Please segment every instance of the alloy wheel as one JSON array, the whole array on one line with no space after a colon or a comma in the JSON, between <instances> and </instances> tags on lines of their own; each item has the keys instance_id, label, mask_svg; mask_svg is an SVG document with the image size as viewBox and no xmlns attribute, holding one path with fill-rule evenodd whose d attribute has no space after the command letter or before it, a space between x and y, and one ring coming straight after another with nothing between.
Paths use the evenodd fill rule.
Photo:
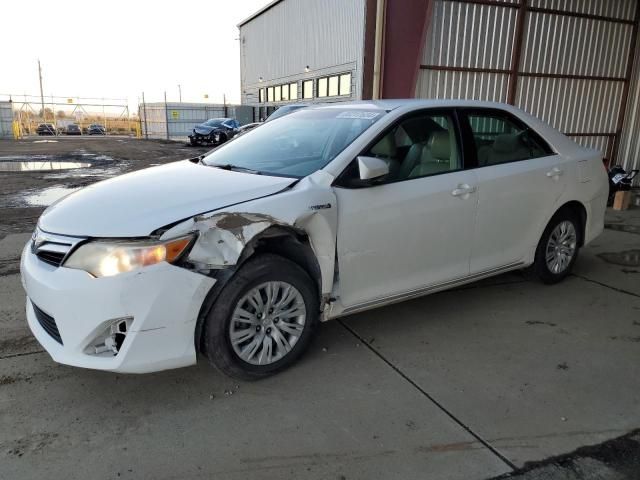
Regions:
<instances>
[{"instance_id":1,"label":"alloy wheel","mask_svg":"<svg viewBox=\"0 0 640 480\"><path fill-rule=\"evenodd\" d=\"M564 220L555 227L549 236L545 253L546 265L550 272L555 274L559 274L565 271L569 266L575 254L577 245L577 234L574 225L571 221Z\"/></svg>"},{"instance_id":2,"label":"alloy wheel","mask_svg":"<svg viewBox=\"0 0 640 480\"><path fill-rule=\"evenodd\" d=\"M280 281L270 281L256 286L247 292L238 302L233 312L229 327L229 339L236 354L244 361L253 365L267 365L275 363L290 352L304 331L307 314L304 300L302 294L291 284Z\"/></svg>"}]
</instances>

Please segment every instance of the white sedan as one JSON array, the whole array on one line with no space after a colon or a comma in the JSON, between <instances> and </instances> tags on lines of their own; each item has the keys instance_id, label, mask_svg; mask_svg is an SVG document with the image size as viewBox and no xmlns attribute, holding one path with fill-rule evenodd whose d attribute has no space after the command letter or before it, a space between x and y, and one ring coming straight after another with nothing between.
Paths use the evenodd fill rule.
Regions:
<instances>
[{"instance_id":1,"label":"white sedan","mask_svg":"<svg viewBox=\"0 0 640 480\"><path fill-rule=\"evenodd\" d=\"M21 271L27 298L27 318L33 333L54 360L68 365L121 372L149 372L195 364L199 351L227 375L254 380L274 373L294 363L308 346L318 322L423 295L512 270L527 268L545 283L557 283L569 274L581 248L602 232L608 186L600 152L581 147L541 121L509 105L473 101L388 100L337 104L306 108L261 126L201 157L143 170L92 185L47 208L22 256Z\"/></svg>"}]
</instances>

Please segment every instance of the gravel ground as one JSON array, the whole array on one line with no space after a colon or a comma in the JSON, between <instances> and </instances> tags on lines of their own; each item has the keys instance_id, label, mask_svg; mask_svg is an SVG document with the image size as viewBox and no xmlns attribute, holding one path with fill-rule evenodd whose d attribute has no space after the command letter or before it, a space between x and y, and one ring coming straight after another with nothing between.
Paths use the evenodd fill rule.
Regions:
<instances>
[{"instance_id":1,"label":"gravel ground","mask_svg":"<svg viewBox=\"0 0 640 480\"><path fill-rule=\"evenodd\" d=\"M90 167L67 170L28 172L0 172L0 239L8 234L31 231L47 204L61 195L110 177L156 165L184 159L199 155L207 151L207 147L188 147L181 143L152 140L146 141L124 137L120 138L108 137L55 138L30 138L19 141L7 140L0 140L0 162L19 162L34 161L45 166L49 162L75 162L88 163Z\"/></svg>"}]
</instances>

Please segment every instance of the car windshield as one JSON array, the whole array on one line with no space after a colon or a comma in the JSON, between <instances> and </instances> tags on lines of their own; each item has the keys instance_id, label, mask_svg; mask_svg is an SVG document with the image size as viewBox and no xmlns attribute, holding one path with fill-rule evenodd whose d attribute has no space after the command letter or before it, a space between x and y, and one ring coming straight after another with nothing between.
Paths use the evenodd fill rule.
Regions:
<instances>
[{"instance_id":1,"label":"car windshield","mask_svg":"<svg viewBox=\"0 0 640 480\"><path fill-rule=\"evenodd\" d=\"M204 125L209 126L218 126L222 124L226 119L211 119L205 122L204 121Z\"/></svg>"},{"instance_id":2,"label":"car windshield","mask_svg":"<svg viewBox=\"0 0 640 480\"><path fill-rule=\"evenodd\" d=\"M242 135L214 150L202 160L206 165L232 169L248 170L263 174L301 178L321 169L331 161L345 148L374 123L382 117L385 111L380 109L328 108L324 109L306 109L297 111L275 121L267 123Z\"/></svg>"},{"instance_id":3,"label":"car windshield","mask_svg":"<svg viewBox=\"0 0 640 480\"><path fill-rule=\"evenodd\" d=\"M303 105L299 105L301 106L287 106L281 107L279 108L270 115L267 117L266 121L271 121L275 119L279 118L299 109L305 108L307 106Z\"/></svg>"}]
</instances>

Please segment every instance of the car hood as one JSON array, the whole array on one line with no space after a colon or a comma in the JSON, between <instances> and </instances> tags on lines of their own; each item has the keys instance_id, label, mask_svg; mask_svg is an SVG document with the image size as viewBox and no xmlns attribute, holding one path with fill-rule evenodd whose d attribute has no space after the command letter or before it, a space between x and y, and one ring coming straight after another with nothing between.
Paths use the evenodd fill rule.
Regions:
<instances>
[{"instance_id":1,"label":"car hood","mask_svg":"<svg viewBox=\"0 0 640 480\"><path fill-rule=\"evenodd\" d=\"M291 178L267 176L219 169L186 160L134 172L97 183L73 193L50 206L40 218L39 225L42 230L63 235L99 237L134 237L147 236L157 229L183 219L202 213L215 210L276 193L293 184L296 180Z\"/></svg>"},{"instance_id":2,"label":"car hood","mask_svg":"<svg viewBox=\"0 0 640 480\"><path fill-rule=\"evenodd\" d=\"M196 133L206 135L210 134L213 130L220 128L218 127L201 125L197 125L194 129Z\"/></svg>"}]
</instances>

